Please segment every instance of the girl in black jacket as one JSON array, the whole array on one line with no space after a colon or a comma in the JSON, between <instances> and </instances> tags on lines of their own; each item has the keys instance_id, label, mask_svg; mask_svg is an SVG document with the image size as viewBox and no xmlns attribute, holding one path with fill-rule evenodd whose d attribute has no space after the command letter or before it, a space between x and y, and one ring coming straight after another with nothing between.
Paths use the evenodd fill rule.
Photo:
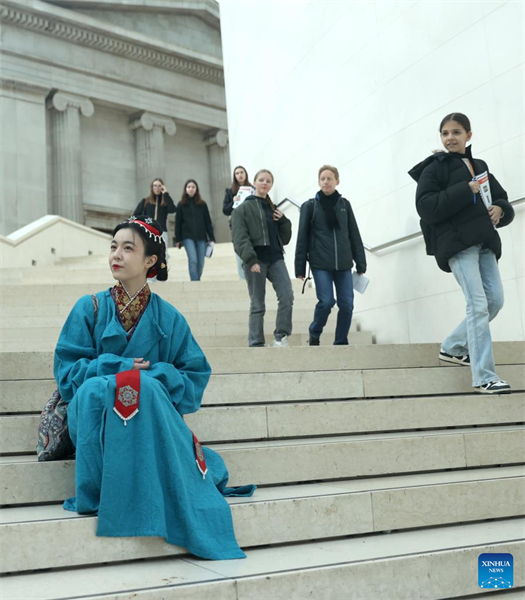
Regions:
<instances>
[{"instance_id":1,"label":"girl in black jacket","mask_svg":"<svg viewBox=\"0 0 525 600\"><path fill-rule=\"evenodd\" d=\"M251 186L247 172L244 167L240 165L234 168L231 188L225 190L225 194L223 202L223 214L230 217L230 230L231 228L231 216L234 203L239 200L239 196L237 195L241 186ZM245 280L245 277L242 265L242 259L235 253L237 264L238 274L240 279Z\"/></svg>"},{"instance_id":2,"label":"girl in black jacket","mask_svg":"<svg viewBox=\"0 0 525 600\"><path fill-rule=\"evenodd\" d=\"M167 191L167 189L162 179L156 178L150 183L150 192L148 197L141 200L134 211L134 215L145 215L157 221L162 228L162 233L167 249L169 240L167 230L167 215L175 213L176 208L172 199Z\"/></svg>"},{"instance_id":3,"label":"girl in black jacket","mask_svg":"<svg viewBox=\"0 0 525 600\"><path fill-rule=\"evenodd\" d=\"M463 113L453 113L446 116L440 124L441 140L448 152L437 152L408 172L418 183L416 195L416 207L419 214L428 254L434 255L440 268L447 272L452 272L463 290L466 300L466 317L443 342L439 356L440 360L471 367L473 387L479 392L489 394L510 392L510 386L496 375L489 322L496 316L503 305L503 289L497 262L501 256L501 241L496 229L509 224L514 219L514 212L505 191L482 160L473 158L470 146L466 146L472 136L470 121Z\"/></svg>"},{"instance_id":4,"label":"girl in black jacket","mask_svg":"<svg viewBox=\"0 0 525 600\"><path fill-rule=\"evenodd\" d=\"M184 245L188 259L189 272L191 281L200 281L203 270L206 250L206 245L214 245L214 232L208 208L205 201L201 198L197 182L190 178L184 185L181 200L177 206L175 229L175 246L180 249Z\"/></svg>"}]
</instances>

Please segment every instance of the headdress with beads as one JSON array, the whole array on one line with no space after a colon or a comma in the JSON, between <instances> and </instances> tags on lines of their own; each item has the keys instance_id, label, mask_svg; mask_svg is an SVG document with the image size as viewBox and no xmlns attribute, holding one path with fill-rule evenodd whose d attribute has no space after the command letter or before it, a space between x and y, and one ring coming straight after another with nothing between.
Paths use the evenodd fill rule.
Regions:
<instances>
[{"instance_id":1,"label":"headdress with beads","mask_svg":"<svg viewBox=\"0 0 525 600\"><path fill-rule=\"evenodd\" d=\"M153 219L148 217L144 221L138 220L133 214L126 222L131 223L135 223L139 225L148 232L149 237L153 237L157 243L165 245L165 241L161 234L161 232L152 226Z\"/></svg>"}]
</instances>

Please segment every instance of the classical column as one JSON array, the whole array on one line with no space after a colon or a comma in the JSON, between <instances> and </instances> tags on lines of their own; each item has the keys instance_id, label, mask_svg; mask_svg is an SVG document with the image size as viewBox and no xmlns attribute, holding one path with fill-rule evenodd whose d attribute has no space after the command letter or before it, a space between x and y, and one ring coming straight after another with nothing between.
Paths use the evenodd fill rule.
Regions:
<instances>
[{"instance_id":1,"label":"classical column","mask_svg":"<svg viewBox=\"0 0 525 600\"><path fill-rule=\"evenodd\" d=\"M52 109L52 122L53 156L52 163L54 207L59 215L83 224L84 218L82 191L81 146L80 129L80 115L87 117L94 115L94 107L92 102L87 98L68 93L57 91L47 102L48 109Z\"/></svg>"},{"instance_id":2,"label":"classical column","mask_svg":"<svg viewBox=\"0 0 525 600\"><path fill-rule=\"evenodd\" d=\"M176 132L176 125L172 118L148 112L143 112L133 116L130 122L130 127L135 133L136 162L137 170L136 178L137 184L137 197L143 197L147 195L151 181L156 177L165 178L166 172L164 148L164 133L173 136Z\"/></svg>"},{"instance_id":3,"label":"classical column","mask_svg":"<svg viewBox=\"0 0 525 600\"><path fill-rule=\"evenodd\" d=\"M227 218L222 213L222 206L225 189L229 187L231 183L230 163L228 145L228 133L222 129L212 134L207 136L204 141L208 149L211 197L210 210L217 242L223 242L231 240Z\"/></svg>"}]
</instances>

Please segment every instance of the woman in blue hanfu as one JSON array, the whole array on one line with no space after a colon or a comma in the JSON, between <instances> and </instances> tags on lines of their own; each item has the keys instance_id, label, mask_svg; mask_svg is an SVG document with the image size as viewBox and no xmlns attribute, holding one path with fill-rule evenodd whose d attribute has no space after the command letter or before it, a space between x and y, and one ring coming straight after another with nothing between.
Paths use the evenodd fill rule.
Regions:
<instances>
[{"instance_id":1,"label":"woman in blue hanfu","mask_svg":"<svg viewBox=\"0 0 525 600\"><path fill-rule=\"evenodd\" d=\"M256 487L226 488L228 472L220 456L208 448L202 448L183 420L183 415L198 410L211 370L184 317L170 304L151 292L146 279L156 276L159 281L167 280L166 249L159 224L147 216L132 217L114 229L108 261L117 285L104 292L80 298L72 310L62 330L55 352L54 374L62 397L67 403L70 436L76 448L76 496L65 501L64 508L83 514L98 514L97 535L113 537L160 536L202 558L222 560L246 557L235 539L230 508L223 496L251 495Z\"/></svg>"}]
</instances>

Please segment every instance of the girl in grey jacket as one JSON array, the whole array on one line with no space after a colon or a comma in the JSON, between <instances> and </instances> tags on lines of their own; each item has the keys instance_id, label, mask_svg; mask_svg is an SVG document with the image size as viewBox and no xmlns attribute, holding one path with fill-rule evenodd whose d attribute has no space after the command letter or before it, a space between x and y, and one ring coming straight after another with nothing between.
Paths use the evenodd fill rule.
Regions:
<instances>
[{"instance_id":1,"label":"girl in grey jacket","mask_svg":"<svg viewBox=\"0 0 525 600\"><path fill-rule=\"evenodd\" d=\"M291 222L275 206L268 195L274 180L271 172L263 168L256 174L254 182L255 195L249 196L232 214L232 234L235 251L241 258L250 296L249 339L249 347L261 347L265 345L264 331L265 297L266 278L271 282L277 294L278 304L273 345L279 347L288 346L288 338L291 334L292 326L293 293L290 279L284 261L284 245L288 244L291 238Z\"/></svg>"}]
</instances>

